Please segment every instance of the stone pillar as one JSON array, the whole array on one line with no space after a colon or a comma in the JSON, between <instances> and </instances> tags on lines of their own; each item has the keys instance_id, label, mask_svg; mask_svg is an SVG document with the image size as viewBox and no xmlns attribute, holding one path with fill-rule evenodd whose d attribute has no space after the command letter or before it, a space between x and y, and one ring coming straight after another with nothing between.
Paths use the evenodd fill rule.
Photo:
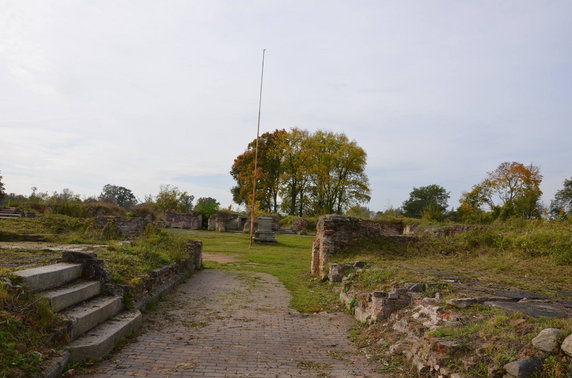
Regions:
<instances>
[{"instance_id":1,"label":"stone pillar","mask_svg":"<svg viewBox=\"0 0 572 378\"><path fill-rule=\"evenodd\" d=\"M194 266L194 270L201 269L202 265L202 252L203 246L202 241L189 241L187 244L187 251L191 257Z\"/></svg>"},{"instance_id":2,"label":"stone pillar","mask_svg":"<svg viewBox=\"0 0 572 378\"><path fill-rule=\"evenodd\" d=\"M275 233L272 229L273 217L258 217L258 228L255 233L254 242L277 242L275 237Z\"/></svg>"}]
</instances>

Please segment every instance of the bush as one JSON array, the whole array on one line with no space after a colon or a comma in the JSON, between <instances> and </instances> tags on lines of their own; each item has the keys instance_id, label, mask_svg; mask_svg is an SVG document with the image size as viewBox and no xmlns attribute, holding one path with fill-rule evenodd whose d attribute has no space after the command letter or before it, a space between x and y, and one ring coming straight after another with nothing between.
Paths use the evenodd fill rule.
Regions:
<instances>
[{"instance_id":1,"label":"bush","mask_svg":"<svg viewBox=\"0 0 572 378\"><path fill-rule=\"evenodd\" d=\"M150 203L145 203L138 205L134 208L133 213L135 216L140 217L145 217L150 216L154 219L156 219L158 214L160 213L160 211L158 207L154 204Z\"/></svg>"},{"instance_id":2,"label":"bush","mask_svg":"<svg viewBox=\"0 0 572 378\"><path fill-rule=\"evenodd\" d=\"M109 216L125 216L126 214L125 210L117 205L111 203L101 202L92 202L83 204L86 217Z\"/></svg>"}]
</instances>

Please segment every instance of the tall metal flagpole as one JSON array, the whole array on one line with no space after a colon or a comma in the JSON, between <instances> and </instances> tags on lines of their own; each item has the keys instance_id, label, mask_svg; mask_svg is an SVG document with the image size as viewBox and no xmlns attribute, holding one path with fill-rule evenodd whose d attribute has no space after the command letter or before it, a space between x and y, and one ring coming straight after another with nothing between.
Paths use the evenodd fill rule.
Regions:
<instances>
[{"instance_id":1,"label":"tall metal flagpole","mask_svg":"<svg viewBox=\"0 0 572 378\"><path fill-rule=\"evenodd\" d=\"M249 249L253 248L252 247L254 231L254 219L255 213L256 195L257 173L258 148L259 140L260 123L261 115L262 92L263 90L264 64L265 53L266 49L263 49L262 60L261 78L260 85L259 102L258 113L257 130L257 134L255 148L255 155L253 177L253 188L251 202L250 234Z\"/></svg>"}]
</instances>

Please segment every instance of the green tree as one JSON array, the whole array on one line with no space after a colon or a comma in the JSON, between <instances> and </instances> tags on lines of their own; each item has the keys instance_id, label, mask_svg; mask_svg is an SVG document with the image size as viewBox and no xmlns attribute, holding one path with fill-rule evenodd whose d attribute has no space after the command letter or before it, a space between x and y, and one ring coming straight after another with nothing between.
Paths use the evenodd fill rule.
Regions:
<instances>
[{"instance_id":1,"label":"green tree","mask_svg":"<svg viewBox=\"0 0 572 378\"><path fill-rule=\"evenodd\" d=\"M100 201L112 203L117 205L125 209L129 210L133 208L138 202L136 198L131 190L124 187L108 184L103 187L102 192L99 196Z\"/></svg>"},{"instance_id":2,"label":"green tree","mask_svg":"<svg viewBox=\"0 0 572 378\"><path fill-rule=\"evenodd\" d=\"M313 215L318 215L332 213L342 214L347 209L354 206L369 202L370 198L369 182L365 170L367 154L355 141L350 141L345 134L322 131L317 131L310 139L311 158L307 162L309 171L311 175L312 207Z\"/></svg>"},{"instance_id":3,"label":"green tree","mask_svg":"<svg viewBox=\"0 0 572 378\"><path fill-rule=\"evenodd\" d=\"M563 188L557 191L554 199L551 203L550 210L551 214L555 217L563 217L572 215L572 178L564 180Z\"/></svg>"},{"instance_id":4,"label":"green tree","mask_svg":"<svg viewBox=\"0 0 572 378\"><path fill-rule=\"evenodd\" d=\"M302 216L307 208L309 201L310 168L307 162L311 160L312 152L310 142L309 131L292 128L284 145L283 162L283 171L281 179L282 183L280 193L283 199L281 206L282 211L290 215L295 215Z\"/></svg>"},{"instance_id":5,"label":"green tree","mask_svg":"<svg viewBox=\"0 0 572 378\"><path fill-rule=\"evenodd\" d=\"M208 219L212 214L216 213L219 209L220 203L216 199L209 197L200 197L197 201L194 211L198 213L203 215L203 219Z\"/></svg>"},{"instance_id":6,"label":"green tree","mask_svg":"<svg viewBox=\"0 0 572 378\"><path fill-rule=\"evenodd\" d=\"M441 185L431 184L433 185L424 186L416 188L415 186L409 195L409 198L402 205L405 216L409 217L420 218L425 214L431 218L438 217L438 213L443 214L447 208L447 203L450 195Z\"/></svg>"},{"instance_id":7,"label":"green tree","mask_svg":"<svg viewBox=\"0 0 572 378\"><path fill-rule=\"evenodd\" d=\"M0 174L0 203L1 203L6 194L5 189L4 183L2 181L2 177Z\"/></svg>"},{"instance_id":8,"label":"green tree","mask_svg":"<svg viewBox=\"0 0 572 378\"><path fill-rule=\"evenodd\" d=\"M355 141L349 141L345 135L322 131L310 135L307 131L293 129L289 132L278 130L262 135L259 144L259 162L256 174L257 180L256 200L261 211L277 212L282 199L281 209L289 214L302 216L307 214L316 215L331 213L341 213L353 206L370 201L370 191L367 177L365 173L366 153ZM231 191L235 202L239 204L250 204L256 139L248 145L248 150L235 159L231 173L237 184Z\"/></svg>"},{"instance_id":9,"label":"green tree","mask_svg":"<svg viewBox=\"0 0 572 378\"><path fill-rule=\"evenodd\" d=\"M53 213L66 215L74 217L85 217L85 210L82 205L82 201L79 194L76 194L68 188L64 188L60 194L56 190L52 195L47 201L49 207Z\"/></svg>"},{"instance_id":10,"label":"green tree","mask_svg":"<svg viewBox=\"0 0 572 378\"><path fill-rule=\"evenodd\" d=\"M155 203L160 211L173 210L179 212L190 212L193 208L193 204L194 196L189 194L185 191L181 191L178 187L169 185L161 185L160 190L158 194L155 199Z\"/></svg>"},{"instance_id":11,"label":"green tree","mask_svg":"<svg viewBox=\"0 0 572 378\"><path fill-rule=\"evenodd\" d=\"M542 193L540 186L542 179L539 167L531 164L527 166L518 162L503 162L493 171L487 173L487 178L480 183L474 186L470 192L464 193L460 201L460 210L465 214L475 214L480 212L491 211L494 217L506 218L512 216L522 216L527 218L540 216L539 210L539 200Z\"/></svg>"},{"instance_id":12,"label":"green tree","mask_svg":"<svg viewBox=\"0 0 572 378\"><path fill-rule=\"evenodd\" d=\"M288 133L284 130L276 130L272 133L268 132L261 135L258 144L258 160L256 173L257 181L256 200L259 204L259 209L268 212L278 212L279 202L279 194L283 169L282 163L285 144ZM233 195L233 200L239 204L251 204L253 177L256 143L256 139L249 143L245 152L236 158L230 172L237 184L231 191Z\"/></svg>"}]
</instances>

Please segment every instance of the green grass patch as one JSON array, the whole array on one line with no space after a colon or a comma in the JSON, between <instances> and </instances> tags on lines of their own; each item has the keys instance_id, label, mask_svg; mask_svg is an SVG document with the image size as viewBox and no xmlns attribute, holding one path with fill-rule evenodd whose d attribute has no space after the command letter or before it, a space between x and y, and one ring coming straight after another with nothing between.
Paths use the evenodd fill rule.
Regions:
<instances>
[{"instance_id":1,"label":"green grass patch","mask_svg":"<svg viewBox=\"0 0 572 378\"><path fill-rule=\"evenodd\" d=\"M531 345L531 340L544 328L558 328L563 330L566 335L572 333L572 319L529 318L517 313L508 313L502 310L481 306L474 306L463 311L464 315L473 320L457 327L443 327L429 333L428 336L454 340L464 347L466 353L479 355L480 364L470 369L466 372L472 376L487 376L487 366L502 366L507 363L522 357L526 353L532 354L535 352ZM559 368L572 369L569 362L557 360L557 356L553 356L554 366L544 366L543 376L551 376L550 372L559 365L558 361L563 362Z\"/></svg>"},{"instance_id":2,"label":"green grass patch","mask_svg":"<svg viewBox=\"0 0 572 378\"><path fill-rule=\"evenodd\" d=\"M44 237L46 241L53 242L63 243L84 244L103 243L108 240L102 233L100 229L95 226L93 219L79 218L56 214L47 214L43 216L34 218L0 219L0 241L8 241L15 242L28 240L30 235L39 235Z\"/></svg>"},{"instance_id":3,"label":"green grass patch","mask_svg":"<svg viewBox=\"0 0 572 378\"><path fill-rule=\"evenodd\" d=\"M377 240L355 243L345 251L336 255L333 262L346 263L363 261L368 264L362 272L357 272L351 280L351 288L360 291L384 290L391 286L406 282L424 282L430 284L424 295L432 297L438 291L444 299L460 296L457 290L464 289L453 284L447 285L445 279L459 279L463 282L479 282L484 287L515 287L569 300L572 292L572 223L568 222L520 219L475 226L467 232L452 236L437 237L430 233L418 234L416 239L381 238ZM484 377L489 375L489 369L498 368L511 361L537 354L530 342L542 329L552 327L562 329L566 335L572 333L572 319L533 319L522 315L480 305L476 305L464 310L449 309L464 315L462 322L428 332L424 337L448 339L458 344L458 355L453 356L447 366L468 376ZM390 326L382 323L363 329L358 329L353 337L358 346L367 348L377 362L383 366L382 373L408 376L409 372L403 370L402 357L389 354L387 349L395 343L395 332ZM549 355L540 377L572 376L572 362L561 353ZM478 358L476 365L464 364L462 358L467 356Z\"/></svg>"},{"instance_id":4,"label":"green grass patch","mask_svg":"<svg viewBox=\"0 0 572 378\"><path fill-rule=\"evenodd\" d=\"M368 263L371 268L381 271L397 270L392 284L399 280L422 281L432 281L454 276L514 286L555 296L560 292L572 292L572 223L564 221L526 220L512 220L505 222L497 222L490 225L477 225L468 231L454 236L436 237L430 234L423 234L414 239L381 238L378 240L355 243L346 251L335 256L335 262L352 262L360 260Z\"/></svg>"},{"instance_id":5,"label":"green grass patch","mask_svg":"<svg viewBox=\"0 0 572 378\"><path fill-rule=\"evenodd\" d=\"M313 237L283 234L277 234L278 243L272 244L260 244L254 243L252 249L248 248L249 240L248 234L238 233L223 233L204 231L188 231L178 230L174 233L186 234L203 241L203 251L238 256L243 260L239 262L221 264L213 262L206 262L204 267L224 270L261 272L276 276L292 294L291 306L295 309L302 312L311 312L330 311L338 308L337 296L329 285L318 281L310 275L311 253Z\"/></svg>"},{"instance_id":6,"label":"green grass patch","mask_svg":"<svg viewBox=\"0 0 572 378\"><path fill-rule=\"evenodd\" d=\"M136 286L151 270L179 261L188 257L186 250L186 243L191 240L191 236L148 227L145 233L140 237L129 243L119 243L113 244L100 248L96 251L99 258L104 260L106 269L110 274L113 281L117 283L124 283Z\"/></svg>"}]
</instances>

